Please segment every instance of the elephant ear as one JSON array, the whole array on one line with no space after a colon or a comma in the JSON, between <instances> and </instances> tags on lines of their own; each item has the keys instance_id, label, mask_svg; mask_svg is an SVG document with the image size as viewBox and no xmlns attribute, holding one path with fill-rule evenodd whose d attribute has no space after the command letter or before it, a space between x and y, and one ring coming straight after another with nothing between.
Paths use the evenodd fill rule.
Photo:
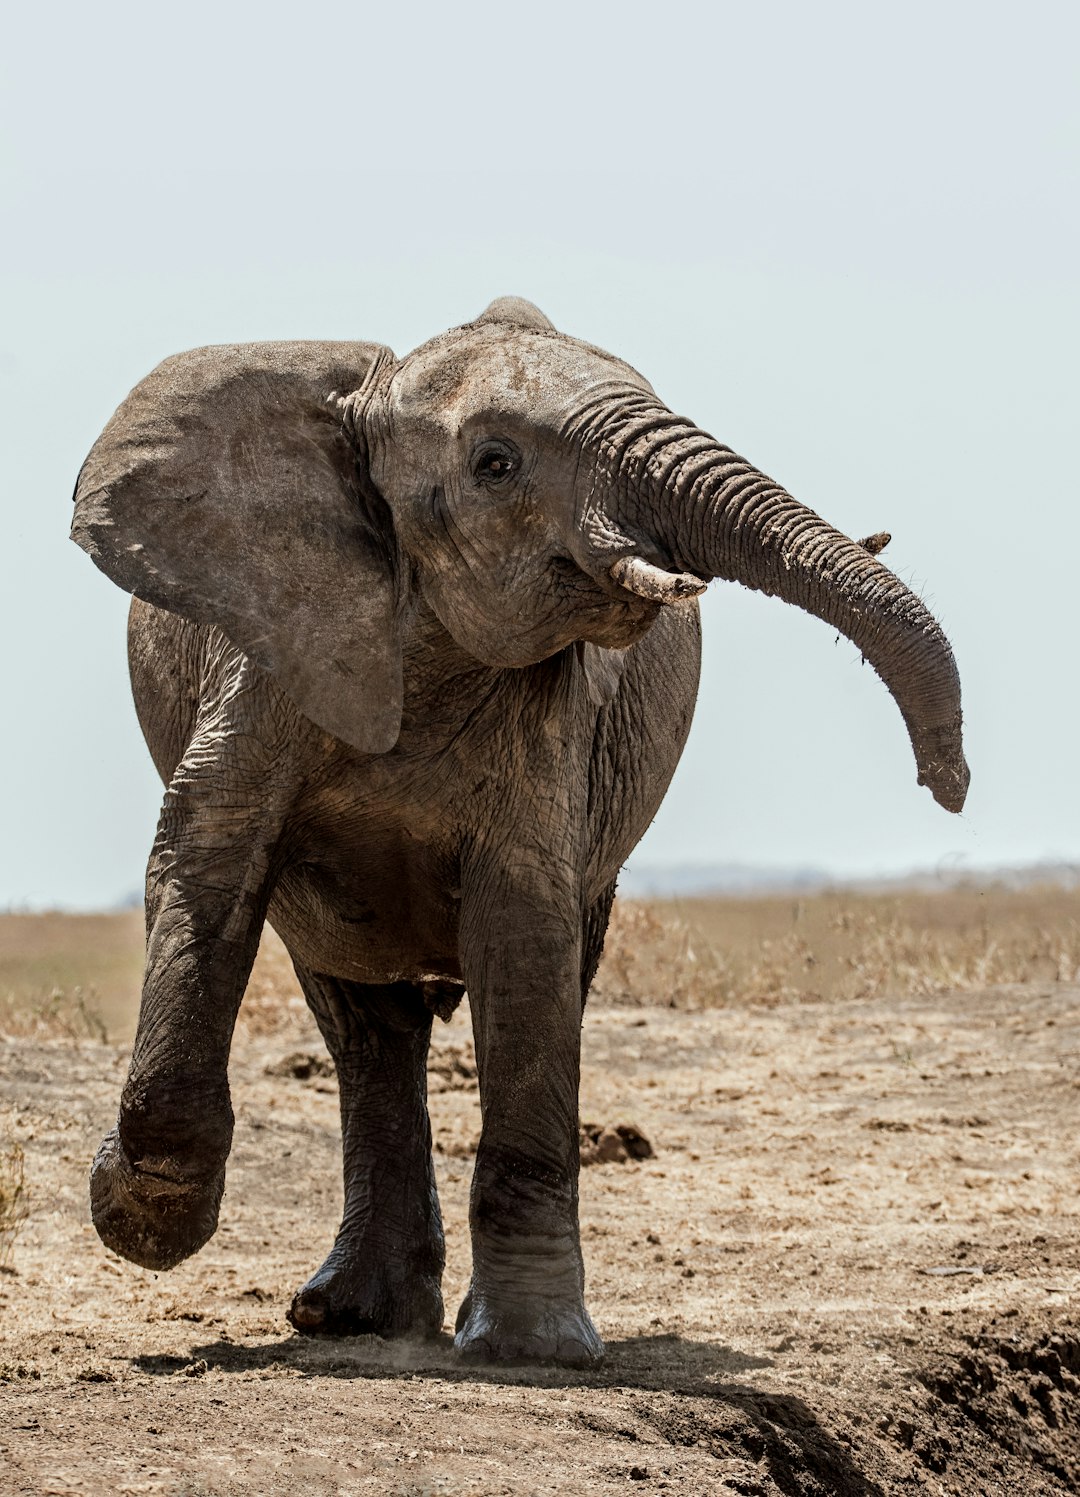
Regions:
<instances>
[{"instance_id":1,"label":"elephant ear","mask_svg":"<svg viewBox=\"0 0 1080 1497\"><path fill-rule=\"evenodd\" d=\"M370 482L344 429L336 394L364 390L393 355L379 344L297 342L210 347L169 358L131 392L94 446L77 480L72 537L116 584L154 605L221 629L232 642L275 677L304 713L324 729L365 752L385 752L398 738L402 706L402 634L397 551L389 512Z\"/></svg>"}]
</instances>

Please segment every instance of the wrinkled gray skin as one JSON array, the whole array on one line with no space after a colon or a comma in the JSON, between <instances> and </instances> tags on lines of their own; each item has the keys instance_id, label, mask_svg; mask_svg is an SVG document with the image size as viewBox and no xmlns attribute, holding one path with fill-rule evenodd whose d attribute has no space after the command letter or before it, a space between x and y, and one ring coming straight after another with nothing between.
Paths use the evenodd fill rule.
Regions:
<instances>
[{"instance_id":1,"label":"wrinkled gray skin","mask_svg":"<svg viewBox=\"0 0 1080 1497\"><path fill-rule=\"evenodd\" d=\"M529 304L508 298L400 361L379 345L302 343L204 349L168 360L130 395L95 446L79 478L73 537L131 594L130 665L140 722L167 789L147 876L147 964L138 1031L116 1129L105 1138L91 1173L93 1221L107 1246L145 1267L167 1269L199 1249L215 1231L233 1128L227 1073L231 1033L265 919L282 936L339 1072L343 1133L345 1216L329 1259L297 1293L288 1316L301 1332L430 1333L441 1327L444 1252L425 1093L425 1060L433 1012L447 1014L467 987L473 1008L483 1119L471 1197L473 1281L458 1316L456 1346L469 1358L595 1364L603 1348L585 1306L578 1229L577 1103L582 1006L600 954L617 872L659 807L689 730L699 672L697 594L707 578L728 578L802 606L851 638L885 681L906 720L921 780L947 809L960 810L966 789L958 678L947 640L922 605L886 568L712 438L669 412L633 368L558 332Z\"/></svg>"}]
</instances>

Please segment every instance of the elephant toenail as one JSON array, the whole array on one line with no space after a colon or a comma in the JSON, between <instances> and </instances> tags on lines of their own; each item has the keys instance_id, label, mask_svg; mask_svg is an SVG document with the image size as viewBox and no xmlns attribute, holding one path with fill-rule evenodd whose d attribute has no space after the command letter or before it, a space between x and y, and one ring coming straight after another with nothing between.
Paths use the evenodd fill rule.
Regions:
<instances>
[{"instance_id":1,"label":"elephant toenail","mask_svg":"<svg viewBox=\"0 0 1080 1497\"><path fill-rule=\"evenodd\" d=\"M320 1299L297 1297L292 1304L288 1318L297 1329L319 1329L326 1321L326 1308Z\"/></svg>"}]
</instances>

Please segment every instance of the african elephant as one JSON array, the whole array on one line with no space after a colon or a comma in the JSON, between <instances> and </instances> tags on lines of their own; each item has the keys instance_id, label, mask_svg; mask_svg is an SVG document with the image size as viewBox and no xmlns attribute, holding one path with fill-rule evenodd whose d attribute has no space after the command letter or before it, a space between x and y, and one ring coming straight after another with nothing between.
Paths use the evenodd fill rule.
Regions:
<instances>
[{"instance_id":1,"label":"african elephant","mask_svg":"<svg viewBox=\"0 0 1080 1497\"><path fill-rule=\"evenodd\" d=\"M600 956L618 871L658 809L689 730L699 671L698 595L712 577L733 580L801 606L850 638L882 678L902 711L923 783L945 809L959 811L967 790L957 669L945 635L918 598L873 556L665 404L628 364L561 333L531 304L509 297L400 360L378 344L304 342L206 348L167 359L127 397L92 450L78 478L73 538L130 594L129 662L140 723L166 789L146 881L147 959L138 1030L117 1120L92 1165L91 1210L102 1241L136 1263L164 1270L198 1250L215 1231L233 1128L227 1072L231 1034L265 919L282 936L336 1066L340 1086L345 1192L344 1218L329 1258L294 1297L288 1317L300 1332L432 1333L441 1327L444 1250L426 1102L425 1061L433 1017L470 993L484 1121L471 1190L472 1281L457 1318L456 1347L470 1358L595 1364L603 1347L586 1308L578 1223L578 1081L582 1008Z\"/></svg>"}]
</instances>

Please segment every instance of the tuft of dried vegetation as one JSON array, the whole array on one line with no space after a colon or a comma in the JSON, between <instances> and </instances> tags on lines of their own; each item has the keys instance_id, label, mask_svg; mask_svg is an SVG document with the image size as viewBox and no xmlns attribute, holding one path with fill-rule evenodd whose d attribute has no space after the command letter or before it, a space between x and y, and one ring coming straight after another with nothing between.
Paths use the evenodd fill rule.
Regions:
<instances>
[{"instance_id":1,"label":"tuft of dried vegetation","mask_svg":"<svg viewBox=\"0 0 1080 1497\"><path fill-rule=\"evenodd\" d=\"M774 1002L797 995L791 981L797 969L810 970L816 959L801 937L792 932L778 939L763 939L757 949L731 952L718 945L702 927L663 902L643 903L616 901L606 939L603 959L589 1001L644 1006L659 1004L685 1009L721 1006L739 1001Z\"/></svg>"},{"instance_id":2,"label":"tuft of dried vegetation","mask_svg":"<svg viewBox=\"0 0 1080 1497\"><path fill-rule=\"evenodd\" d=\"M1080 982L1080 890L971 888L928 893L872 894L824 893L805 898L710 899L616 903L593 998L599 1001L691 1008L883 996L893 993L922 994L1036 982Z\"/></svg>"},{"instance_id":3,"label":"tuft of dried vegetation","mask_svg":"<svg viewBox=\"0 0 1080 1497\"><path fill-rule=\"evenodd\" d=\"M141 986L144 943L144 923L141 910L95 915L53 913L0 915L0 1030L37 1037L92 1038L131 1034Z\"/></svg>"},{"instance_id":4,"label":"tuft of dried vegetation","mask_svg":"<svg viewBox=\"0 0 1080 1497\"><path fill-rule=\"evenodd\" d=\"M47 991L7 991L0 994L0 1033L36 1038L93 1039L107 1044L109 1035L96 992L77 986L70 990L55 987Z\"/></svg>"},{"instance_id":5,"label":"tuft of dried vegetation","mask_svg":"<svg viewBox=\"0 0 1080 1497\"><path fill-rule=\"evenodd\" d=\"M14 1142L0 1152L0 1267L5 1269L11 1266L15 1237L27 1214L24 1150L20 1144Z\"/></svg>"}]
</instances>

